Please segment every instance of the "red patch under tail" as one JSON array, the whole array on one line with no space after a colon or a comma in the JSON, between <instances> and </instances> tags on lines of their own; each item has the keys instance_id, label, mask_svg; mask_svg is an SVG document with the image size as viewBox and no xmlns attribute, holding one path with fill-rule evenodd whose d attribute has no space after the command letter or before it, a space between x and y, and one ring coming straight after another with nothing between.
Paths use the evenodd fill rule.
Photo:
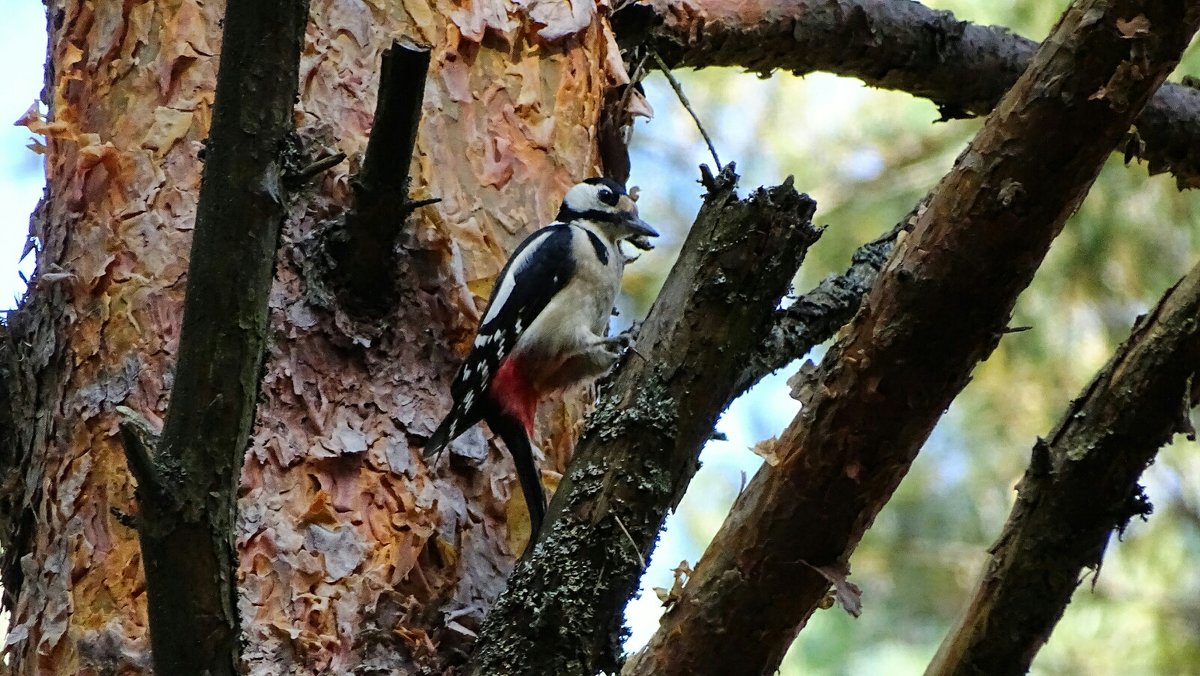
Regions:
<instances>
[{"instance_id":1,"label":"red patch under tail","mask_svg":"<svg viewBox=\"0 0 1200 676\"><path fill-rule=\"evenodd\" d=\"M539 398L539 394L528 380L524 376L520 359L511 356L503 360L490 386L490 396L504 411L520 420L530 438L533 436L534 419Z\"/></svg>"}]
</instances>

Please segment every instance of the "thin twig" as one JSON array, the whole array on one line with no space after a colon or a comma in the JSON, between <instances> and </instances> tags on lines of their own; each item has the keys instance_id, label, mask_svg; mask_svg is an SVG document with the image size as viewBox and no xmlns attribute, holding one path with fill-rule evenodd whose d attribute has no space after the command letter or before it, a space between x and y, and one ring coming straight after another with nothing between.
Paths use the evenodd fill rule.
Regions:
<instances>
[{"instance_id":1,"label":"thin twig","mask_svg":"<svg viewBox=\"0 0 1200 676\"><path fill-rule=\"evenodd\" d=\"M622 94L620 110L627 110L633 94L637 90L637 86L641 83L648 74L648 70L645 66L647 61L650 57L650 53L647 49L639 58L633 68L630 74L630 81Z\"/></svg>"},{"instance_id":2,"label":"thin twig","mask_svg":"<svg viewBox=\"0 0 1200 676\"><path fill-rule=\"evenodd\" d=\"M614 514L614 519L620 529L626 537L635 554L636 554L643 570L648 566L645 559L632 536L626 528L619 517Z\"/></svg>"},{"instance_id":3,"label":"thin twig","mask_svg":"<svg viewBox=\"0 0 1200 676\"><path fill-rule=\"evenodd\" d=\"M713 142L697 114L692 107L680 84L674 77L665 62L658 53L651 51L653 57L677 96L682 105L691 116L700 133L704 139L717 167L719 173L723 167Z\"/></svg>"},{"instance_id":4,"label":"thin twig","mask_svg":"<svg viewBox=\"0 0 1200 676\"><path fill-rule=\"evenodd\" d=\"M437 197L432 198L427 198L404 203L403 208L407 214L420 208L441 202L443 198Z\"/></svg>"},{"instance_id":5,"label":"thin twig","mask_svg":"<svg viewBox=\"0 0 1200 676\"><path fill-rule=\"evenodd\" d=\"M335 166L347 158L345 153L339 152L315 160L292 175L287 177L293 184L300 184L304 183L318 174L326 170Z\"/></svg>"}]
</instances>

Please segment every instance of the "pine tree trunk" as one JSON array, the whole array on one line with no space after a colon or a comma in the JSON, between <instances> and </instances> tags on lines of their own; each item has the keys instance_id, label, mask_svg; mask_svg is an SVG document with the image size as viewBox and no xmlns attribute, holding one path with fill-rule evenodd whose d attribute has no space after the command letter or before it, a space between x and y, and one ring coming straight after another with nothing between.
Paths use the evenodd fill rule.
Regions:
<instances>
[{"instance_id":1,"label":"pine tree trunk","mask_svg":"<svg viewBox=\"0 0 1200 676\"><path fill-rule=\"evenodd\" d=\"M343 673L355 668L383 674L445 668L461 658L528 535L526 512L508 459L484 429L467 434L438 463L423 463L418 448L448 408L448 382L470 343L479 308L508 252L527 233L552 217L567 186L601 170L597 137L605 94L626 80L605 16L590 4L477 2L314 0L302 62L296 120L307 156L343 151L351 158L300 190L281 238L257 424L243 473L238 532L244 661L251 673ZM127 406L157 424L165 412L171 385L203 147L211 117L223 2L51 1L49 11L48 119L28 118L30 129L46 135L47 197L33 219L39 269L21 309L9 320L5 378L14 412L12 457L4 468L5 584L13 611L9 642L14 673L145 673L149 668L145 595L137 537L127 518L137 507L117 432L117 406ZM443 198L397 226L400 250L395 308L384 316L368 320L346 312L338 300L327 245L335 236L372 123L380 56L396 37L433 47L412 177L412 196ZM544 469L562 471L581 404L575 402L542 418Z\"/></svg>"}]
</instances>

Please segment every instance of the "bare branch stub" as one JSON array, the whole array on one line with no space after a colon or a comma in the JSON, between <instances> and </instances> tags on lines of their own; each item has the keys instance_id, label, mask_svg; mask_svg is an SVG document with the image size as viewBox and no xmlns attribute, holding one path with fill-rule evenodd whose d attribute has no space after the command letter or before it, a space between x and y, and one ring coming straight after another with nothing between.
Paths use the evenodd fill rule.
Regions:
<instances>
[{"instance_id":1,"label":"bare branch stub","mask_svg":"<svg viewBox=\"0 0 1200 676\"><path fill-rule=\"evenodd\" d=\"M179 509L180 505L176 498L178 486L172 485L168 472L164 472L155 459L160 439L144 418L128 407L118 405L117 412L123 416L119 427L128 467L138 485L138 501L151 516L160 511L174 512Z\"/></svg>"},{"instance_id":2,"label":"bare branch stub","mask_svg":"<svg viewBox=\"0 0 1200 676\"><path fill-rule=\"evenodd\" d=\"M333 154L316 158L304 166L297 169L294 173L288 174L285 178L291 188L298 187L319 174L335 166L347 158L345 153L338 152Z\"/></svg>"},{"instance_id":3,"label":"bare branch stub","mask_svg":"<svg viewBox=\"0 0 1200 676\"><path fill-rule=\"evenodd\" d=\"M354 204L346 214L344 229L330 245L345 307L358 314L377 317L392 306L396 298L397 240L409 213L436 200L408 201L409 169L416 142L427 75L430 63L430 51L395 42L382 56L379 89L374 121L361 169L352 180Z\"/></svg>"}]
</instances>

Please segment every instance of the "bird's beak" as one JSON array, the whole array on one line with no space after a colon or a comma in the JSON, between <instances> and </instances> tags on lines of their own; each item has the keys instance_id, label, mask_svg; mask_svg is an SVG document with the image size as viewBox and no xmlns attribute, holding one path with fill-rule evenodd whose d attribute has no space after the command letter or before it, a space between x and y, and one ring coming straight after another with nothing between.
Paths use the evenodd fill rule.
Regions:
<instances>
[{"instance_id":1,"label":"bird's beak","mask_svg":"<svg viewBox=\"0 0 1200 676\"><path fill-rule=\"evenodd\" d=\"M618 207L623 215L625 224L636 236L655 237L659 236L659 232L639 217L637 207L635 202L627 196L622 196L618 203Z\"/></svg>"}]
</instances>

